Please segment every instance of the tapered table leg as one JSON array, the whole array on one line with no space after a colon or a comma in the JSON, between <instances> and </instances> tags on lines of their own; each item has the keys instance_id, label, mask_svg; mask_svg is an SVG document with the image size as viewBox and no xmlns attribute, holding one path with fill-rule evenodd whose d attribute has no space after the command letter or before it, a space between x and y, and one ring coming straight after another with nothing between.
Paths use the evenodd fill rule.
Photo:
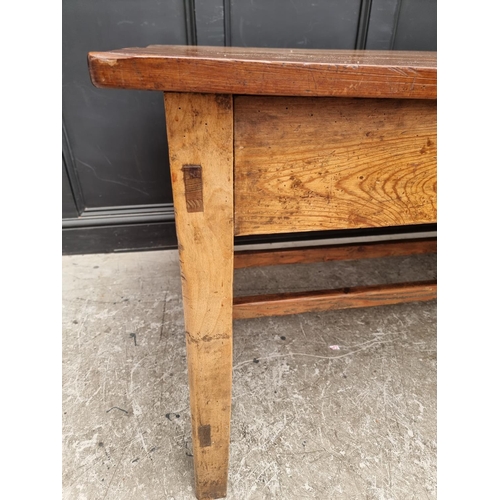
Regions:
<instances>
[{"instance_id":1,"label":"tapered table leg","mask_svg":"<svg viewBox=\"0 0 500 500\"><path fill-rule=\"evenodd\" d=\"M165 104L170 161L181 271L187 350L196 492L197 499L213 499L226 496L229 452L232 368L233 218L233 124L232 95L165 93Z\"/></svg>"}]
</instances>

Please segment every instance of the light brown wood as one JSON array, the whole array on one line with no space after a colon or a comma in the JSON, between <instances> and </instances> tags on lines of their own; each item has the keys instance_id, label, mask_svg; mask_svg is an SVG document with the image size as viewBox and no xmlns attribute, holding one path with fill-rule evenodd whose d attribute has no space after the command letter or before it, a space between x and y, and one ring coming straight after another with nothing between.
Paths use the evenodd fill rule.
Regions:
<instances>
[{"instance_id":1,"label":"light brown wood","mask_svg":"<svg viewBox=\"0 0 500 500\"><path fill-rule=\"evenodd\" d=\"M235 235L243 235L354 228L393 226L436 222L436 102L426 100L258 97L239 96L234 98L235 119Z\"/></svg>"},{"instance_id":2,"label":"light brown wood","mask_svg":"<svg viewBox=\"0 0 500 500\"><path fill-rule=\"evenodd\" d=\"M335 261L339 261L411 255L433 253L437 252L437 238L423 238L417 239L373 242L369 243L306 247L274 250L259 250L237 251L234 256L234 269L262 266Z\"/></svg>"},{"instance_id":3,"label":"light brown wood","mask_svg":"<svg viewBox=\"0 0 500 500\"><path fill-rule=\"evenodd\" d=\"M92 52L87 56L93 84L98 87L186 92L196 92L261 95L372 97L437 99L437 61L436 52L344 50L289 49L250 48L232 47L151 46L143 48L129 48L105 52Z\"/></svg>"},{"instance_id":4,"label":"light brown wood","mask_svg":"<svg viewBox=\"0 0 500 500\"><path fill-rule=\"evenodd\" d=\"M165 94L165 103L170 160L181 271L187 350L196 492L198 500L218 498L226 496L229 450L232 370L232 297L233 275L233 129L232 96L193 94Z\"/></svg>"},{"instance_id":5,"label":"light brown wood","mask_svg":"<svg viewBox=\"0 0 500 500\"><path fill-rule=\"evenodd\" d=\"M309 312L317 312L335 309L340 309L368 307L419 301L426 301L436 299L437 285L435 281L347 288L336 290L325 290L310 292L302 292L240 297L233 298L233 316L234 320L259 317L288 315Z\"/></svg>"},{"instance_id":6,"label":"light brown wood","mask_svg":"<svg viewBox=\"0 0 500 500\"><path fill-rule=\"evenodd\" d=\"M389 304L435 299L436 282L427 282L352 288L339 290L235 298L233 303L233 267L400 255L435 250L435 242L392 243L293 250L238 253L233 259L233 237L238 235L406 225L436 222L436 52L268 49L223 47L154 46L88 54L91 81L98 87L165 91L165 106L172 182L181 269L189 379L196 494L199 500L226 496L229 449L232 370L232 319Z\"/></svg>"}]
</instances>

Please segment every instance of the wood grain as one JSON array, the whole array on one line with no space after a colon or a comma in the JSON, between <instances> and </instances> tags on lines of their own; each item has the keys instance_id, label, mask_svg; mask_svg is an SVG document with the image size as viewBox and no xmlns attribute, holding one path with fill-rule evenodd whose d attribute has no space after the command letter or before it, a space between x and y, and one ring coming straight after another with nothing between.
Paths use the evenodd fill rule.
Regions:
<instances>
[{"instance_id":1,"label":"wood grain","mask_svg":"<svg viewBox=\"0 0 500 500\"><path fill-rule=\"evenodd\" d=\"M105 52L92 52L87 55L92 83L99 88L110 88L258 95L371 97L437 99L437 58L435 52L291 49L240 48L236 47L149 46L144 48L129 48Z\"/></svg>"},{"instance_id":2,"label":"wood grain","mask_svg":"<svg viewBox=\"0 0 500 500\"><path fill-rule=\"evenodd\" d=\"M374 242L359 244L348 244L294 248L273 250L251 250L235 252L234 259L234 269L264 266L303 263L355 260L360 259L389 257L433 253L437 252L437 238L423 238L403 240Z\"/></svg>"},{"instance_id":3,"label":"wood grain","mask_svg":"<svg viewBox=\"0 0 500 500\"><path fill-rule=\"evenodd\" d=\"M185 198L187 212L203 212L203 192L202 171L202 167L198 165L184 165L182 168L183 174Z\"/></svg>"},{"instance_id":4,"label":"wood grain","mask_svg":"<svg viewBox=\"0 0 500 500\"><path fill-rule=\"evenodd\" d=\"M233 113L231 96L194 94L167 94L165 98L170 161L181 272L186 334L196 491L197 499L211 499L225 496L227 484L231 401L232 359L233 221ZM196 171L196 183L202 182L203 202L202 210L190 211L186 196L190 191L184 181L185 165L201 166Z\"/></svg>"},{"instance_id":5,"label":"wood grain","mask_svg":"<svg viewBox=\"0 0 500 500\"><path fill-rule=\"evenodd\" d=\"M309 292L300 292L241 297L233 298L233 319L245 319L259 317L288 315L309 312L317 312L336 309L358 308L411 302L432 300L436 298L437 290L437 285L435 281L420 282L346 288L335 290L325 290Z\"/></svg>"},{"instance_id":6,"label":"wood grain","mask_svg":"<svg viewBox=\"0 0 500 500\"><path fill-rule=\"evenodd\" d=\"M258 97L239 96L234 98L235 115L235 235L243 235L353 228L393 226L436 222L436 102L426 100Z\"/></svg>"}]
</instances>

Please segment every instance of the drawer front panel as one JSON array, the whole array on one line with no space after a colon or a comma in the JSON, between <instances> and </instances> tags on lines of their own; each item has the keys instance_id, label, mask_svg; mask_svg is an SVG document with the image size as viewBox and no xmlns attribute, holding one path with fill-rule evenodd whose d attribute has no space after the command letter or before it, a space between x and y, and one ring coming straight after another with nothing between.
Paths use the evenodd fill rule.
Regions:
<instances>
[{"instance_id":1,"label":"drawer front panel","mask_svg":"<svg viewBox=\"0 0 500 500\"><path fill-rule=\"evenodd\" d=\"M436 174L436 101L426 100L324 98L234 96L235 235L240 235L393 226L436 222L437 215L436 200L437 183Z\"/></svg>"}]
</instances>

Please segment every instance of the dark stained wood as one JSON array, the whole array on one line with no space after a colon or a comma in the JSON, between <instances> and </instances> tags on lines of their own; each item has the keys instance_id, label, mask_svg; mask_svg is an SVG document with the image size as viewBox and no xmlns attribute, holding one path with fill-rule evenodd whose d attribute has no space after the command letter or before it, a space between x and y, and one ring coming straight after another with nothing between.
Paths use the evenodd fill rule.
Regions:
<instances>
[{"instance_id":1,"label":"dark stained wood","mask_svg":"<svg viewBox=\"0 0 500 500\"><path fill-rule=\"evenodd\" d=\"M272 250L252 250L236 252L234 256L234 269L253 267L288 264L339 261L411 255L431 253L437 253L437 238L423 238L383 242L374 242L358 244L347 244Z\"/></svg>"},{"instance_id":2,"label":"dark stained wood","mask_svg":"<svg viewBox=\"0 0 500 500\"><path fill-rule=\"evenodd\" d=\"M163 46L154 45L144 48L130 48L105 52L90 52L88 58L91 79L94 85L101 88L110 88L258 95L367 97L437 99L437 59L436 52L293 49L276 49L224 47Z\"/></svg>"},{"instance_id":3,"label":"dark stained wood","mask_svg":"<svg viewBox=\"0 0 500 500\"><path fill-rule=\"evenodd\" d=\"M244 319L258 317L288 315L309 312L317 312L335 309L342 309L368 307L419 301L427 301L435 299L437 295L437 281L424 281L420 282L347 288L335 290L327 290L308 292L300 292L254 296L240 297L233 298L233 319Z\"/></svg>"},{"instance_id":4,"label":"dark stained wood","mask_svg":"<svg viewBox=\"0 0 500 500\"><path fill-rule=\"evenodd\" d=\"M427 100L236 96L234 100L235 235L268 234L350 228L399 226L437 222L437 131L436 101Z\"/></svg>"}]
</instances>

